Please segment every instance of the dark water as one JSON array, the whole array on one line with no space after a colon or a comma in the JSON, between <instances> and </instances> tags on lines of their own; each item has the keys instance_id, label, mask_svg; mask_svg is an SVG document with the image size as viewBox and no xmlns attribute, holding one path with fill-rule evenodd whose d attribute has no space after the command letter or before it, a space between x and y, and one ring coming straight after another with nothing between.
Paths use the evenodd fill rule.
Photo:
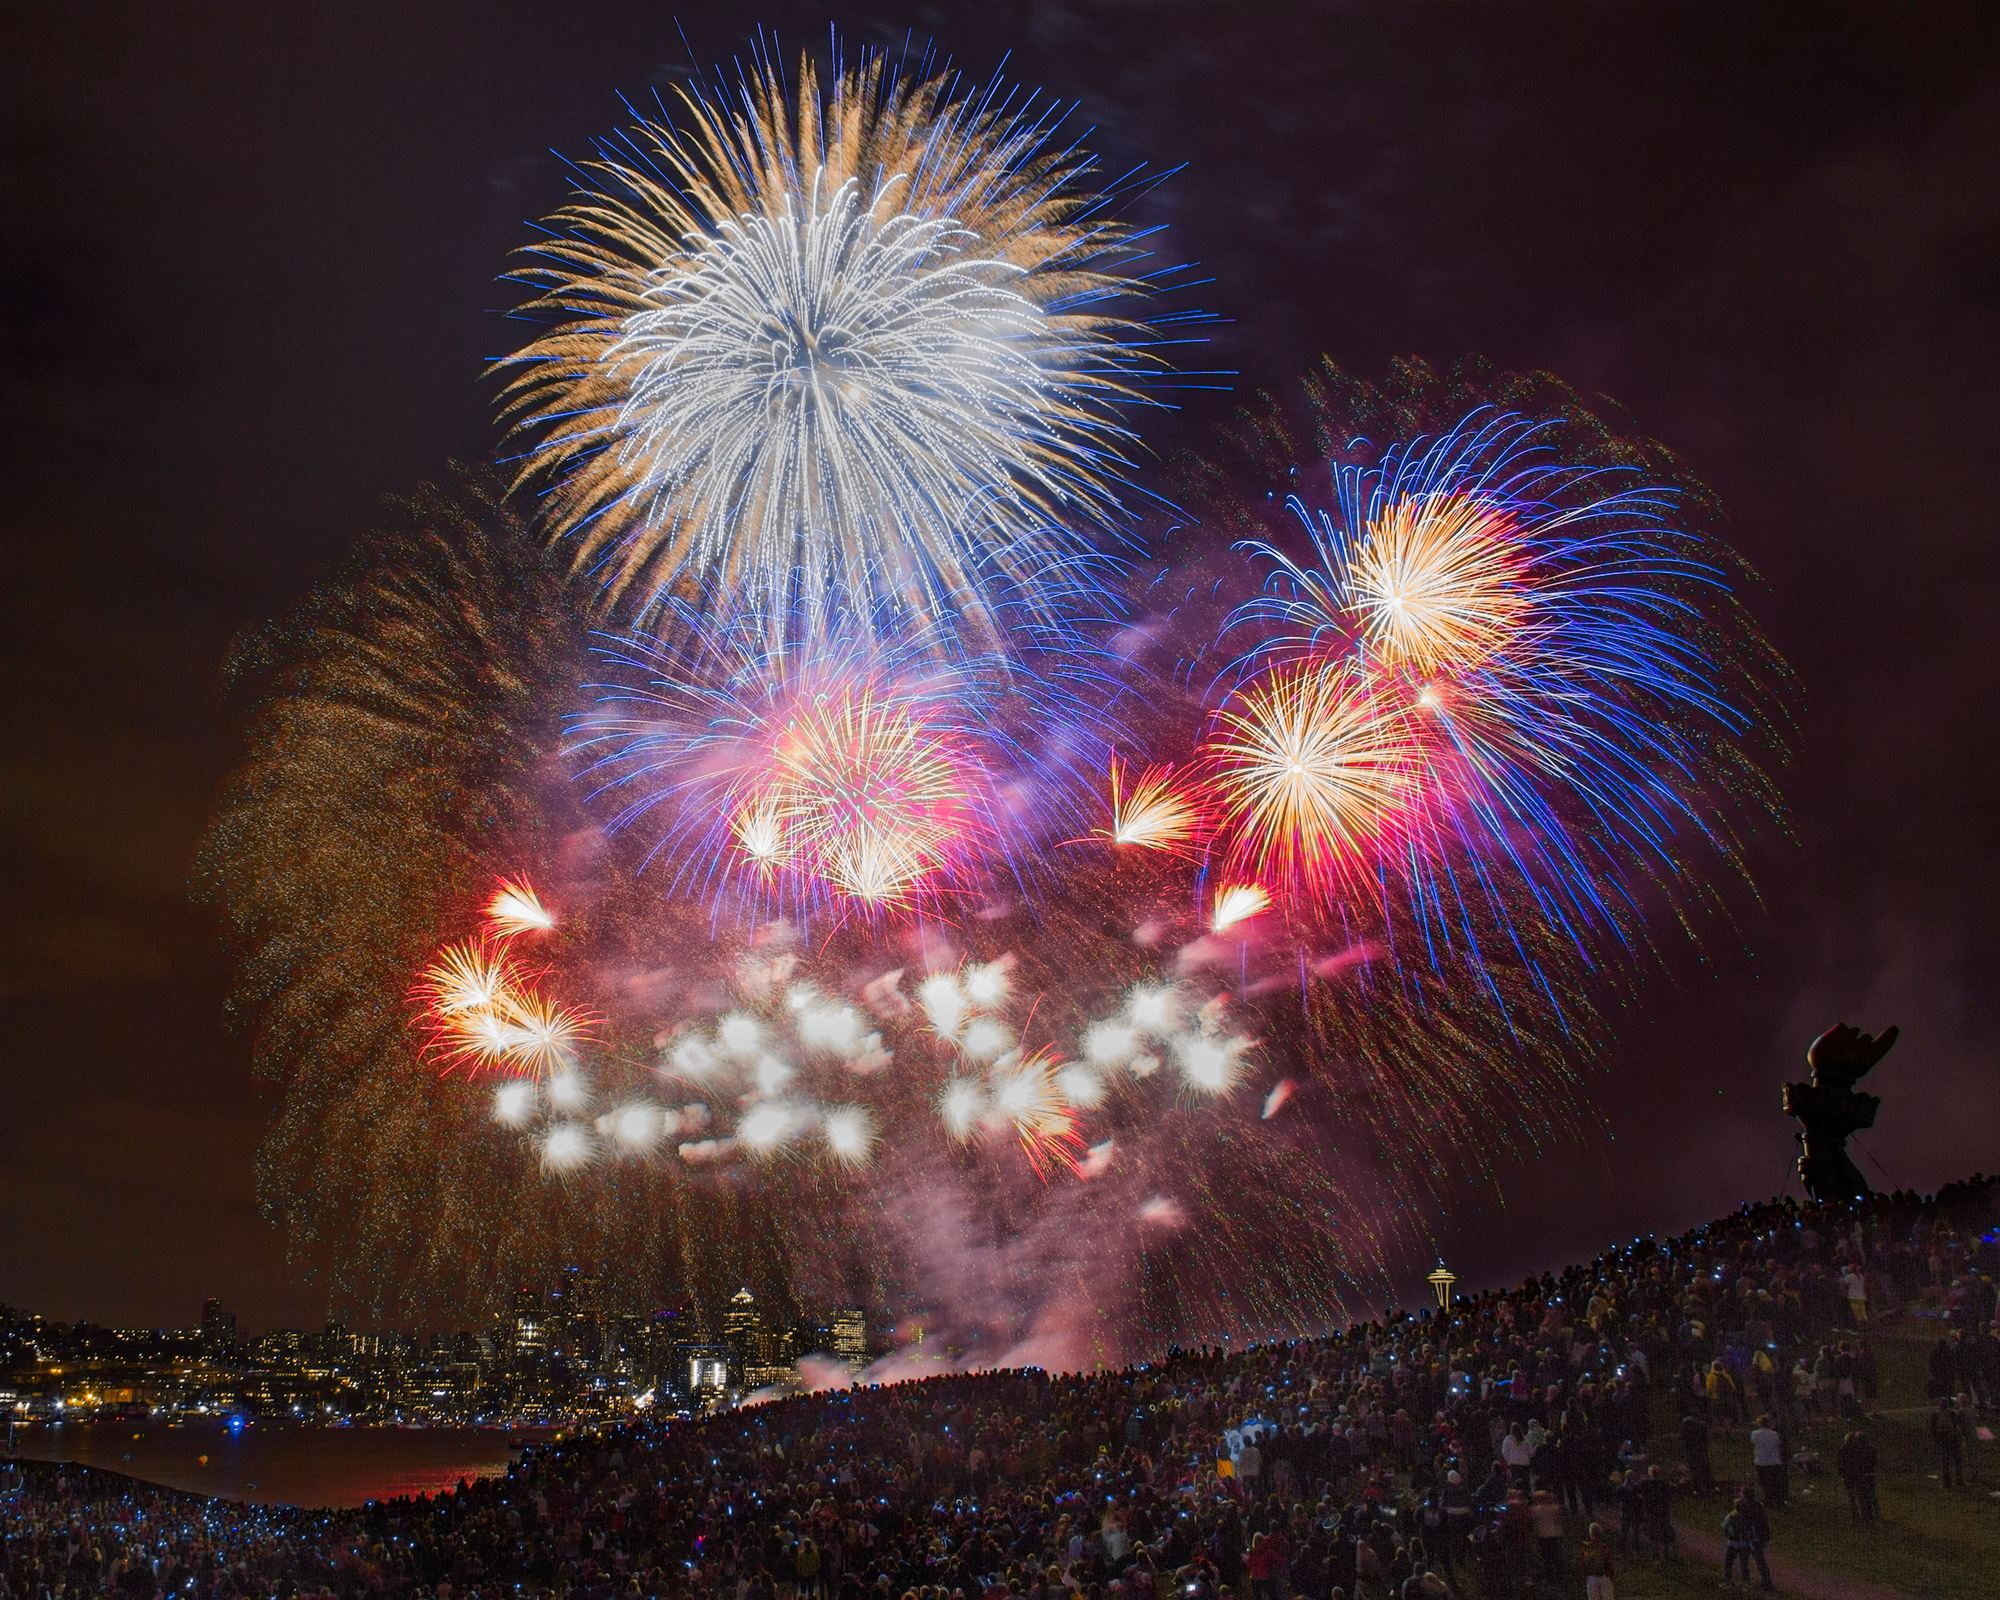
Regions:
<instances>
[{"instance_id":1,"label":"dark water","mask_svg":"<svg viewBox=\"0 0 2000 1600\"><path fill-rule=\"evenodd\" d=\"M450 1489L461 1479L503 1473L520 1443L550 1437L549 1429L332 1428L255 1423L234 1434L221 1423L202 1420L171 1428L159 1423L90 1423L17 1429L13 1452L23 1458L88 1464L175 1488L238 1500L320 1507L352 1507L369 1500Z\"/></svg>"}]
</instances>

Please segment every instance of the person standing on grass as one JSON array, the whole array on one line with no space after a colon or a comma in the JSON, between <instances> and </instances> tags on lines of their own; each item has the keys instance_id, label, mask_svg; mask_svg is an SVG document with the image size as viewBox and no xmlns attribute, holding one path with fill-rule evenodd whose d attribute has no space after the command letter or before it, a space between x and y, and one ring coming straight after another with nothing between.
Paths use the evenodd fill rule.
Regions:
<instances>
[{"instance_id":1,"label":"person standing on grass","mask_svg":"<svg viewBox=\"0 0 2000 1600\"><path fill-rule=\"evenodd\" d=\"M1848 1303L1852 1324L1856 1330L1866 1329L1868 1321L1868 1301L1866 1279L1859 1265L1850 1265L1843 1278L1843 1289Z\"/></svg>"},{"instance_id":2,"label":"person standing on grass","mask_svg":"<svg viewBox=\"0 0 2000 1600\"><path fill-rule=\"evenodd\" d=\"M1767 1512L1755 1492L1745 1488L1739 1495L1749 1526L1752 1556L1759 1570L1761 1589L1768 1593L1776 1591L1766 1553L1771 1534Z\"/></svg>"},{"instance_id":3,"label":"person standing on grass","mask_svg":"<svg viewBox=\"0 0 2000 1600\"><path fill-rule=\"evenodd\" d=\"M1722 1579L1724 1586L1734 1586L1739 1565L1745 1583L1749 1580L1751 1542L1748 1522L1740 1499L1725 1515L1720 1527L1724 1543L1724 1557Z\"/></svg>"},{"instance_id":4,"label":"person standing on grass","mask_svg":"<svg viewBox=\"0 0 2000 1600\"><path fill-rule=\"evenodd\" d=\"M1529 1519L1536 1544L1543 1577L1552 1586L1560 1586L1562 1570L1561 1554L1564 1529L1564 1510L1550 1490L1542 1489L1534 1491L1529 1508Z\"/></svg>"},{"instance_id":5,"label":"person standing on grass","mask_svg":"<svg viewBox=\"0 0 2000 1600\"><path fill-rule=\"evenodd\" d=\"M1637 1472L1628 1472L1613 1475L1613 1497L1620 1510L1620 1540L1626 1554L1637 1555L1642 1543L1643 1512Z\"/></svg>"},{"instance_id":6,"label":"person standing on grass","mask_svg":"<svg viewBox=\"0 0 2000 1600\"><path fill-rule=\"evenodd\" d=\"M1963 1430L1952 1398L1941 1398L1930 1419L1930 1433L1940 1453L1942 1487L1946 1489L1966 1486L1964 1461L1965 1445Z\"/></svg>"},{"instance_id":7,"label":"person standing on grass","mask_svg":"<svg viewBox=\"0 0 2000 1600\"><path fill-rule=\"evenodd\" d=\"M1768 1415L1759 1415L1749 1437L1753 1455L1753 1464L1764 1503L1772 1509L1782 1509L1788 1502L1787 1472L1783 1442Z\"/></svg>"},{"instance_id":8,"label":"person standing on grass","mask_svg":"<svg viewBox=\"0 0 2000 1600\"><path fill-rule=\"evenodd\" d=\"M1870 1439L1856 1428L1846 1435L1836 1453L1836 1468L1846 1489L1852 1520L1858 1524L1873 1523L1879 1515L1876 1478L1878 1463L1878 1452Z\"/></svg>"},{"instance_id":9,"label":"person standing on grass","mask_svg":"<svg viewBox=\"0 0 2000 1600\"><path fill-rule=\"evenodd\" d=\"M1711 1361L1704 1379L1704 1389L1711 1417L1732 1413L1739 1417L1746 1415L1740 1387L1720 1358Z\"/></svg>"},{"instance_id":10,"label":"person standing on grass","mask_svg":"<svg viewBox=\"0 0 2000 1600\"><path fill-rule=\"evenodd\" d=\"M1714 1486L1710 1449L1710 1437L1707 1425L1700 1417L1691 1414L1682 1418L1681 1435L1684 1459L1690 1475L1692 1492L1699 1496L1705 1496L1713 1492Z\"/></svg>"},{"instance_id":11,"label":"person standing on grass","mask_svg":"<svg viewBox=\"0 0 2000 1600\"><path fill-rule=\"evenodd\" d=\"M1585 1579L1586 1600L1614 1600L1615 1558L1613 1548L1600 1524L1594 1522L1589 1525L1586 1538L1579 1551L1579 1563Z\"/></svg>"},{"instance_id":12,"label":"person standing on grass","mask_svg":"<svg viewBox=\"0 0 2000 1600\"><path fill-rule=\"evenodd\" d=\"M1769 1537L1768 1523L1754 1496L1747 1489L1740 1493L1722 1525L1725 1548L1723 1580L1726 1585L1732 1583L1739 1571L1743 1582L1749 1582L1752 1559L1758 1567L1760 1588L1766 1592L1776 1592L1765 1550Z\"/></svg>"},{"instance_id":13,"label":"person standing on grass","mask_svg":"<svg viewBox=\"0 0 2000 1600\"><path fill-rule=\"evenodd\" d=\"M1646 1541L1657 1547L1660 1560L1664 1563L1672 1562L1675 1554L1676 1538L1672 1514L1672 1486L1658 1465L1651 1465L1639 1485L1639 1498Z\"/></svg>"}]
</instances>

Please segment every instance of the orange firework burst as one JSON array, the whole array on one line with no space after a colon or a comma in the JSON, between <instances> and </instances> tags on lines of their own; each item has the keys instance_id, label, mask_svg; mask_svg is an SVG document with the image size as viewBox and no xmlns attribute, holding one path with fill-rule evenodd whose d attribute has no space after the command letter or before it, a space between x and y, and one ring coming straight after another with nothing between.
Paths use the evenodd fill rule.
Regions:
<instances>
[{"instance_id":1,"label":"orange firework burst","mask_svg":"<svg viewBox=\"0 0 2000 1600\"><path fill-rule=\"evenodd\" d=\"M800 697L786 716L736 810L732 832L740 849L760 866L793 865L836 892L873 908L909 904L927 888L955 876L977 834L969 758L949 732L927 724L912 705L865 680L839 681Z\"/></svg>"},{"instance_id":2,"label":"orange firework burst","mask_svg":"<svg viewBox=\"0 0 2000 1600\"><path fill-rule=\"evenodd\" d=\"M1072 1111L1058 1079L1056 1059L1046 1051L1038 1051L993 1071L991 1078L991 1105L995 1114L1006 1121L1012 1128L1033 1170L1045 1181L1059 1168L1075 1169L1078 1152L1085 1146Z\"/></svg>"},{"instance_id":3,"label":"orange firework burst","mask_svg":"<svg viewBox=\"0 0 2000 1600\"><path fill-rule=\"evenodd\" d=\"M1217 713L1215 728L1204 749L1210 787L1237 861L1265 880L1325 888L1350 877L1375 854L1376 848L1415 798L1422 756L1407 718L1384 704L1368 674L1351 660L1310 659L1277 667L1233 694Z\"/></svg>"},{"instance_id":4,"label":"orange firework burst","mask_svg":"<svg viewBox=\"0 0 2000 1600\"><path fill-rule=\"evenodd\" d=\"M1173 786L1171 766L1147 766L1127 786L1125 770L1115 757L1109 765L1110 825L1096 834L1115 845L1179 853L1193 844L1200 829L1200 809L1191 797Z\"/></svg>"},{"instance_id":5,"label":"orange firework burst","mask_svg":"<svg viewBox=\"0 0 2000 1600\"><path fill-rule=\"evenodd\" d=\"M509 1022L510 1036L507 1060L532 1076L545 1076L574 1065L577 1047L591 1036L595 1020L585 1012L557 1004L534 992L516 994Z\"/></svg>"},{"instance_id":6,"label":"orange firework burst","mask_svg":"<svg viewBox=\"0 0 2000 1600\"><path fill-rule=\"evenodd\" d=\"M576 1047L590 1036L593 1020L585 1013L556 1004L533 990L506 957L485 943L470 940L449 946L421 973L415 991L431 1025L428 1051L447 1067L475 1071L505 1067L536 1077L551 1073L572 1062Z\"/></svg>"},{"instance_id":7,"label":"orange firework burst","mask_svg":"<svg viewBox=\"0 0 2000 1600\"><path fill-rule=\"evenodd\" d=\"M1523 588L1524 568L1512 518L1506 508L1467 494L1427 494L1393 501L1366 529L1350 563L1351 610L1359 618L1364 637L1386 663L1426 673L1464 670L1505 649L1518 631L1529 607Z\"/></svg>"},{"instance_id":8,"label":"orange firework burst","mask_svg":"<svg viewBox=\"0 0 2000 1600\"><path fill-rule=\"evenodd\" d=\"M730 826L736 843L747 857L760 868L769 870L786 863L788 852L784 817L775 796L762 795L738 810Z\"/></svg>"},{"instance_id":9,"label":"orange firework burst","mask_svg":"<svg viewBox=\"0 0 2000 1600\"><path fill-rule=\"evenodd\" d=\"M1221 933L1256 916L1268 908L1272 902L1269 892L1260 885L1244 884L1227 887L1216 895L1211 912L1211 931Z\"/></svg>"},{"instance_id":10,"label":"orange firework burst","mask_svg":"<svg viewBox=\"0 0 2000 1600\"><path fill-rule=\"evenodd\" d=\"M483 942L467 941L446 947L421 975L417 985L417 995L435 1017L446 1018L490 1013L501 1007L512 986L512 974L504 957Z\"/></svg>"},{"instance_id":11,"label":"orange firework burst","mask_svg":"<svg viewBox=\"0 0 2000 1600\"><path fill-rule=\"evenodd\" d=\"M507 938L522 934L547 931L555 926L555 918L543 905L531 884L523 880L504 880L486 907L486 918L500 937Z\"/></svg>"}]
</instances>

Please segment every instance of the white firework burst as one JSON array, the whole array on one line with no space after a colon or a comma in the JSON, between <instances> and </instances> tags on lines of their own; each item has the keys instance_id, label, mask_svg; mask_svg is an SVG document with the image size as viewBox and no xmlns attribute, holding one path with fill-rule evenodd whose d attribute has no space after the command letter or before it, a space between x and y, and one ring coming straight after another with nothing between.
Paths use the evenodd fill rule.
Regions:
<instances>
[{"instance_id":1,"label":"white firework burst","mask_svg":"<svg viewBox=\"0 0 2000 1600\"><path fill-rule=\"evenodd\" d=\"M996 81L968 98L950 75L901 77L873 57L821 84L808 63L793 90L766 57L737 85L684 91L677 116L639 123L584 167L590 184L558 214L522 277L539 291L523 312L551 325L512 359L502 414L524 439L524 473L544 480L549 523L617 599L648 618L674 593L780 620L812 616L830 594L987 621L996 603L1057 615L1087 586L1093 535L1114 524L1130 434L1119 416L1162 363L1150 330L1109 307L1160 282L1136 275L1140 236L1109 213L1118 197L1093 183L1091 159L1057 136L1060 115Z\"/></svg>"}]
</instances>

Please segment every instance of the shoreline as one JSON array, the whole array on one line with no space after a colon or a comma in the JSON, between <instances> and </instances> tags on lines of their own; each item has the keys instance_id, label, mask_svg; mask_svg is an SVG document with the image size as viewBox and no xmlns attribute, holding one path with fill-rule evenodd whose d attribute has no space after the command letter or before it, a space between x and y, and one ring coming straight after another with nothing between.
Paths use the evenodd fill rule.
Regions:
<instances>
[{"instance_id":1,"label":"shoreline","mask_svg":"<svg viewBox=\"0 0 2000 1600\"><path fill-rule=\"evenodd\" d=\"M330 1427L273 1422L237 1432L224 1425L136 1428L124 1423L78 1424L19 1431L0 1463L43 1469L70 1467L102 1473L176 1493L235 1504L317 1511L355 1511L367 1505L447 1493L463 1482L504 1476L525 1450L578 1434L551 1428L490 1428Z\"/></svg>"}]
</instances>

